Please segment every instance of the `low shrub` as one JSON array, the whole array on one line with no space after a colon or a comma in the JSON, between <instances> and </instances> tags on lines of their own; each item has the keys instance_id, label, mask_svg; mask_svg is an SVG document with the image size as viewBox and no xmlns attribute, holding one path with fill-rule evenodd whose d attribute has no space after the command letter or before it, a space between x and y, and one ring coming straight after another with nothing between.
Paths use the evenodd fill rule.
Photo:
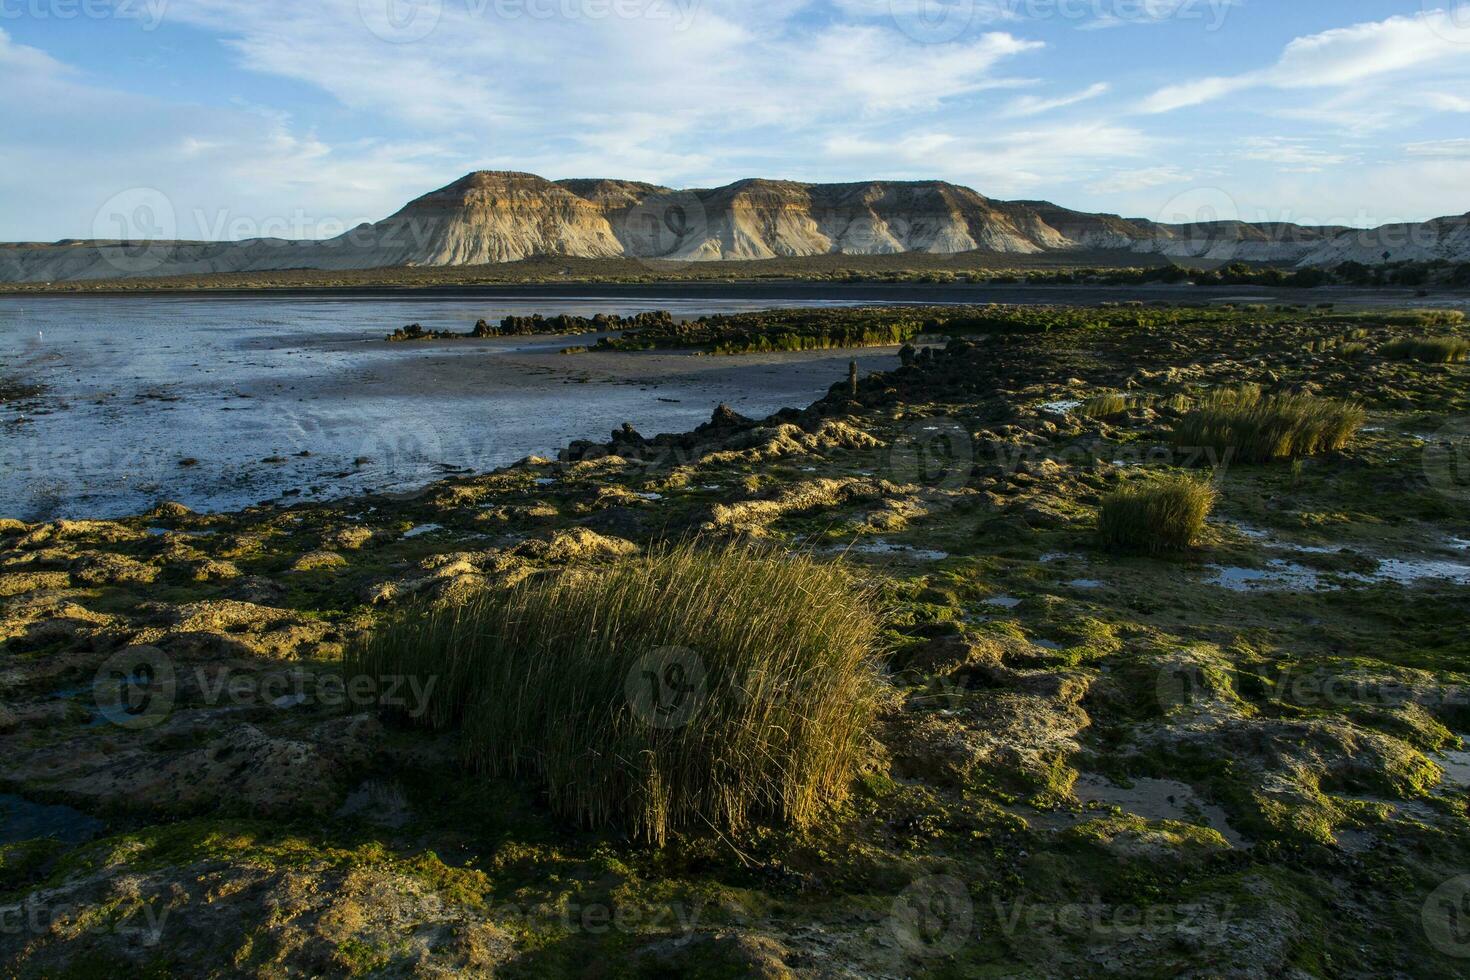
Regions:
<instances>
[{"instance_id":1,"label":"low shrub","mask_svg":"<svg viewBox=\"0 0 1470 980\"><path fill-rule=\"evenodd\" d=\"M1195 408L1175 424L1172 437L1175 446L1213 449L1223 461L1229 459L1249 463L1262 463L1313 455L1346 447L1367 419L1359 405L1303 394L1264 395L1258 386L1248 385L1237 388L1217 389L1200 398Z\"/></svg>"},{"instance_id":2,"label":"low shrub","mask_svg":"<svg viewBox=\"0 0 1470 980\"><path fill-rule=\"evenodd\" d=\"M1187 475L1138 480L1102 498L1099 516L1099 535L1104 546L1114 550L1148 554L1186 550L1195 544L1217 499L1217 490L1210 481Z\"/></svg>"},{"instance_id":3,"label":"low shrub","mask_svg":"<svg viewBox=\"0 0 1470 980\"><path fill-rule=\"evenodd\" d=\"M485 594L461 607L418 610L356 645L349 655L349 676L406 677L435 685L417 725L458 731L467 763L494 776L538 778L556 812L591 826L620 825L633 835L658 844L677 829L740 830L756 819L810 825L828 803L844 796L864 749L878 691L874 654L879 626L867 595L855 590L845 569L801 556L769 557L733 544L712 550L682 544L600 570L571 573Z\"/></svg>"}]
</instances>

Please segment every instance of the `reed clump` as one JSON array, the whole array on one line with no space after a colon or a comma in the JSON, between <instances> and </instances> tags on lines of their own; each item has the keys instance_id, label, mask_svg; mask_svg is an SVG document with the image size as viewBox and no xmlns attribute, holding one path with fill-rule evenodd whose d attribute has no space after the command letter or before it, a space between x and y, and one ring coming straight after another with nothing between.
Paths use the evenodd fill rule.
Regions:
<instances>
[{"instance_id":1,"label":"reed clump","mask_svg":"<svg viewBox=\"0 0 1470 980\"><path fill-rule=\"evenodd\" d=\"M1216 502L1217 490L1209 480L1185 474L1135 481L1103 497L1099 514L1099 535L1104 546L1113 550L1152 555L1189 549L1195 545Z\"/></svg>"},{"instance_id":2,"label":"reed clump","mask_svg":"<svg viewBox=\"0 0 1470 980\"><path fill-rule=\"evenodd\" d=\"M1172 438L1175 446L1213 449L1221 459L1250 463L1265 463L1282 459L1293 459L1341 449L1348 445L1366 421L1366 412L1356 404L1305 394L1264 394L1257 385L1212 390L1197 401L1194 409L1174 424Z\"/></svg>"},{"instance_id":3,"label":"reed clump","mask_svg":"<svg viewBox=\"0 0 1470 980\"><path fill-rule=\"evenodd\" d=\"M830 803L843 798L864 752L879 690L875 656L879 625L870 596L856 588L844 568L802 556L773 557L739 544L708 548L683 543L600 570L571 573L486 594L461 607L419 610L376 633L349 652L348 676L407 677L434 685L425 710L410 721L435 730L458 730L467 763L490 775L537 779L555 812L592 826L620 825L633 835L657 844L676 830L713 828L737 833L756 820L810 826Z\"/></svg>"},{"instance_id":4,"label":"reed clump","mask_svg":"<svg viewBox=\"0 0 1470 980\"><path fill-rule=\"evenodd\" d=\"M1386 357L1399 360L1411 360L1426 363L1456 363L1465 361L1470 352L1470 342L1456 337L1436 337L1405 339L1386 345L1382 352Z\"/></svg>"}]
</instances>

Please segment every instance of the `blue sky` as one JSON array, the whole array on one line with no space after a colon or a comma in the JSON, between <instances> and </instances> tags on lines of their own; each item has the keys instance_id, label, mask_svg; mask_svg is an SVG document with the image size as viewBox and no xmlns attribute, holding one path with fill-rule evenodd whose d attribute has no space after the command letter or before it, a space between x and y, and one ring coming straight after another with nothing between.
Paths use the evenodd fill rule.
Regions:
<instances>
[{"instance_id":1,"label":"blue sky","mask_svg":"<svg viewBox=\"0 0 1470 980\"><path fill-rule=\"evenodd\" d=\"M689 187L760 175L814 181L936 177L964 183L994 198L1045 198L1070 207L1181 222L1210 216L1370 225L1470 211L1470 5L1451 0L299 0L0 0L0 241L164 232L186 238L321 237L388 215L409 199L477 168L528 170L548 177L615 176Z\"/></svg>"}]
</instances>

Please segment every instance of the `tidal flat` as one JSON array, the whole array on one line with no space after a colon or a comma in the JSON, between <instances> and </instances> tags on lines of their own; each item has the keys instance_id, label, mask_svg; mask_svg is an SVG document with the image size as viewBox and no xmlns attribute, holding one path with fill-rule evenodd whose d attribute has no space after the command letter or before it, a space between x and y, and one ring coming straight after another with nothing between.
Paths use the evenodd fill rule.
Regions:
<instances>
[{"instance_id":1,"label":"tidal flat","mask_svg":"<svg viewBox=\"0 0 1470 980\"><path fill-rule=\"evenodd\" d=\"M924 976L1452 977L1465 973L1470 854L1463 733L1470 732L1470 585L1462 574L1470 532L1470 365L1414 359L1406 342L1470 337L1457 311L1117 305L940 313L902 350L829 352L686 359L731 371L751 356L826 373L805 407L722 405L661 437L629 427L491 470L456 474L414 490L211 510L168 501L135 513L0 521L0 814L23 814L27 836L0 834L0 964L18 976L169 975L214 963L213 975L875 977ZM549 357L637 365L665 353L615 351ZM488 640L527 625L530 666ZM727 610L771 617L754 643ZM1190 487L1187 525L1170 507ZM433 354L405 372L440 370Z\"/></svg>"}]
</instances>

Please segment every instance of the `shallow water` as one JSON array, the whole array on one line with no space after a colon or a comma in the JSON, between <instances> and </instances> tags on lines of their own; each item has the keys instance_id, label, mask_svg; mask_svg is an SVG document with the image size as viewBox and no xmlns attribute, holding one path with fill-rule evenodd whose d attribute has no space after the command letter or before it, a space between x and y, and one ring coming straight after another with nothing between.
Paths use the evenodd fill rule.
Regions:
<instances>
[{"instance_id":1,"label":"shallow water","mask_svg":"<svg viewBox=\"0 0 1470 980\"><path fill-rule=\"evenodd\" d=\"M625 420L647 435L693 428L723 401L751 417L808 404L845 376L852 351L714 358L672 354L558 354L565 345L591 343L590 336L386 344L383 336L406 323L466 332L480 316L493 321L508 314L627 314L664 308L681 317L783 306L842 306L847 301L734 299L213 298L125 296L121 297L0 297L0 371L48 387L38 408L0 412L0 515L30 520L137 513L166 498L203 510L225 510L282 497L317 500L372 490L408 490L455 472L487 470L533 454L552 454L575 438L601 439ZM861 351L863 369L887 367L892 352Z\"/></svg>"},{"instance_id":2,"label":"shallow water","mask_svg":"<svg viewBox=\"0 0 1470 980\"><path fill-rule=\"evenodd\" d=\"M101 822L71 807L38 803L10 794L0 794L0 845L38 838L50 837L68 843L80 843L91 839L101 832L104 826Z\"/></svg>"}]
</instances>

